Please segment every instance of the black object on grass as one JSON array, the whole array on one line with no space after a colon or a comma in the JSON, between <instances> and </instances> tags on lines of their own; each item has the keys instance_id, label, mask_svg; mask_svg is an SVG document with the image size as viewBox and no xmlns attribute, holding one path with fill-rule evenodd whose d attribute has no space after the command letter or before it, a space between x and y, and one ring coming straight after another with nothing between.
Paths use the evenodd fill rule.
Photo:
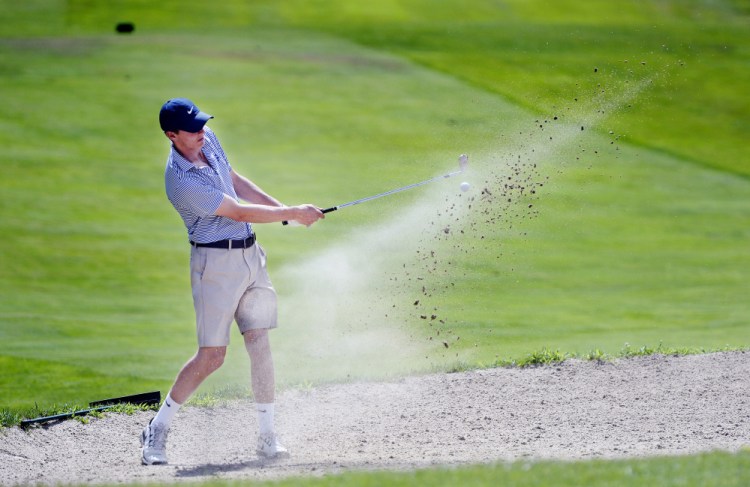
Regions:
<instances>
[{"instance_id":1,"label":"black object on grass","mask_svg":"<svg viewBox=\"0 0 750 487\"><path fill-rule=\"evenodd\" d=\"M73 412L60 414L32 419L22 420L20 426L25 429L32 425L68 419L79 416L84 416L92 412L103 411L119 404L148 405L158 405L161 401L161 395L159 390L153 392L143 393L134 395L108 399L89 403L90 409L81 410Z\"/></svg>"},{"instance_id":2,"label":"black object on grass","mask_svg":"<svg viewBox=\"0 0 750 487\"><path fill-rule=\"evenodd\" d=\"M134 24L131 22L120 22L116 24L115 29L117 33L124 34L129 34L134 32L135 28Z\"/></svg>"}]
</instances>

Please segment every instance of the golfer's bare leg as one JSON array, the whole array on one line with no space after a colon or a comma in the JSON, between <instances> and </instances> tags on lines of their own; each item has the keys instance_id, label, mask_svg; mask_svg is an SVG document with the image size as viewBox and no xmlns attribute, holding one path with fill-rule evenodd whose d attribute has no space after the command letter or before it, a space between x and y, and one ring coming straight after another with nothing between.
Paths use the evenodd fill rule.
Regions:
<instances>
[{"instance_id":1,"label":"golfer's bare leg","mask_svg":"<svg viewBox=\"0 0 750 487\"><path fill-rule=\"evenodd\" d=\"M247 331L244 335L245 344L251 361L251 384L256 404L256 409L258 416L259 435L257 452L259 456L266 458L285 458L289 456L288 450L279 442L275 432L274 421L275 379L274 367L267 329Z\"/></svg>"},{"instance_id":2,"label":"golfer's bare leg","mask_svg":"<svg viewBox=\"0 0 750 487\"><path fill-rule=\"evenodd\" d=\"M226 353L226 347L200 347L197 352L183 367L180 371L169 393L173 400L182 405L209 375L218 369L223 364Z\"/></svg>"},{"instance_id":3,"label":"golfer's bare leg","mask_svg":"<svg viewBox=\"0 0 750 487\"><path fill-rule=\"evenodd\" d=\"M167 463L166 447L167 437L171 420L176 414L180 407L206 378L223 364L226 351L226 347L201 347L198 351L183 367L179 373L167 397L154 418L144 429L141 435L142 455L142 463L148 465Z\"/></svg>"},{"instance_id":4,"label":"golfer's bare leg","mask_svg":"<svg viewBox=\"0 0 750 487\"><path fill-rule=\"evenodd\" d=\"M267 329L247 331L244 335L245 345L251 361L251 386L256 403L273 403L275 398L275 376L274 367L269 338Z\"/></svg>"}]
</instances>

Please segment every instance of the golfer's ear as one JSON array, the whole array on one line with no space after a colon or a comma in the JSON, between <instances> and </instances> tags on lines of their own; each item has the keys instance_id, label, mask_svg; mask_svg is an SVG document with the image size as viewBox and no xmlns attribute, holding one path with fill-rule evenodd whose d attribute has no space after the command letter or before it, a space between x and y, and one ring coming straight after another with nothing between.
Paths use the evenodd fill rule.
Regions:
<instances>
[{"instance_id":1,"label":"golfer's ear","mask_svg":"<svg viewBox=\"0 0 750 487\"><path fill-rule=\"evenodd\" d=\"M177 135L176 132L172 131L165 131L164 133L166 137L172 141L174 141L174 139Z\"/></svg>"}]
</instances>

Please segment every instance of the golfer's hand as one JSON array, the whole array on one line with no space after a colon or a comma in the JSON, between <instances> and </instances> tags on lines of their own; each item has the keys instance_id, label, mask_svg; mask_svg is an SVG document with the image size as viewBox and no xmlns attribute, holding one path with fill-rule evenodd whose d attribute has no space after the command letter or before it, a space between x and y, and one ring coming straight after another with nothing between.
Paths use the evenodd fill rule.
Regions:
<instances>
[{"instance_id":1,"label":"golfer's hand","mask_svg":"<svg viewBox=\"0 0 750 487\"><path fill-rule=\"evenodd\" d=\"M295 207L295 215L294 220L299 223L309 227L311 225L320 219L325 218L325 216L319 208L313 205L306 204Z\"/></svg>"}]
</instances>

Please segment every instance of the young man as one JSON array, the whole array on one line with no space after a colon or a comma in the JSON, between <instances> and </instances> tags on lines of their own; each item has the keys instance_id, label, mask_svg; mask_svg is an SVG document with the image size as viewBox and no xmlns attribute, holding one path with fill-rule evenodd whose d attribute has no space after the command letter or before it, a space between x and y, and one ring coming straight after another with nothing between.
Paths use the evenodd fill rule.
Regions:
<instances>
[{"instance_id":1,"label":"young man","mask_svg":"<svg viewBox=\"0 0 750 487\"><path fill-rule=\"evenodd\" d=\"M202 112L189 99L177 98L167 101L161 108L159 118L161 128L171 143L171 150L166 164L165 179L167 197L185 222L191 247L191 282L197 324L198 351L182 368L158 413L144 429L141 436L143 464L167 464L166 443L170 423L180 407L206 378L222 365L229 342L231 324L235 320L244 338L245 345L251 361L251 383L259 421L258 456L269 458L289 454L276 437L273 424L275 380L268 330L277 326L276 294L267 273L265 253L256 240L251 223L266 223L293 220L308 226L324 217L319 208L310 204L288 207L264 192L255 184L232 169L216 136L205 124L212 116Z\"/></svg>"}]
</instances>

